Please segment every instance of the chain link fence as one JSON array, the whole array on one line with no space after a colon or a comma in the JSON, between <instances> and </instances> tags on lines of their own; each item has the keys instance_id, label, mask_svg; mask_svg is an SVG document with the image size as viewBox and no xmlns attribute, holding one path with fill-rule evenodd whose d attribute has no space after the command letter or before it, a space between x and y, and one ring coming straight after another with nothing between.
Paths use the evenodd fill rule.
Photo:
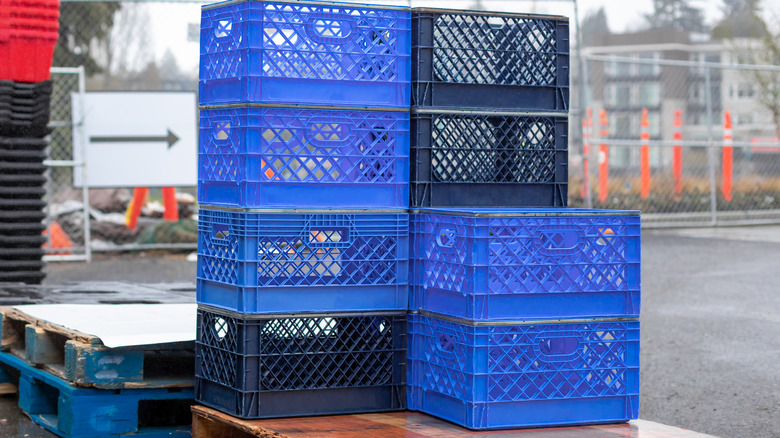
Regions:
<instances>
[{"instance_id":1,"label":"chain link fence","mask_svg":"<svg viewBox=\"0 0 780 438\"><path fill-rule=\"evenodd\" d=\"M758 65L766 61L736 57L733 53L756 52L755 44L747 50L735 50L723 42L697 48L648 50L648 45L615 52L607 48L587 48L583 57L584 75L580 68L576 34L571 33L571 76L569 206L640 209L646 226L702 225L780 221L780 143L770 98L780 95L780 68ZM193 218L195 187L178 187L180 222L174 223L163 221L160 189L151 189L149 202L136 230L125 226L125 212L132 196L133 187L85 190L74 178L74 156L73 129L79 129L79 118L72 115L72 99L81 91L197 91L200 7L205 1L127 1L119 2L64 0L61 5L61 30L54 61L49 187L49 221L60 224L72 242L68 251L50 247L51 257L89 259L90 251L163 248L195 249L198 232ZM535 1L380 1L376 3L489 9L501 11L555 13L572 16L572 2L554 2L555 8L538 9ZM733 151L724 155L724 124L727 110L732 120ZM729 196L724 189L724 175L732 175ZM642 111L647 111L647 127L642 126ZM641 141L643 129L649 134L649 140ZM82 78L69 68L82 69Z\"/></svg>"},{"instance_id":2,"label":"chain link fence","mask_svg":"<svg viewBox=\"0 0 780 438\"><path fill-rule=\"evenodd\" d=\"M775 83L780 83L780 67L739 64L733 47L719 46L709 52L682 53L696 60L682 60L679 51L672 56L661 52L642 53L626 56L586 55L588 110L572 117L572 125L579 128L580 145L570 144L570 206L641 209L644 225L663 226L733 223L751 223L780 220L780 146L774 109L780 105L758 98L774 94Z\"/></svg>"}]
</instances>

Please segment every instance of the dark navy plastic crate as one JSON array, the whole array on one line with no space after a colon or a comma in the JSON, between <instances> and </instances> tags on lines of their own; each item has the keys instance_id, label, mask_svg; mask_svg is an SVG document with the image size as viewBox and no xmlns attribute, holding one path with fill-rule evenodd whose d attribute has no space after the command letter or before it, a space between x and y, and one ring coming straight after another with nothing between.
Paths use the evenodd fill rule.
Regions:
<instances>
[{"instance_id":1,"label":"dark navy plastic crate","mask_svg":"<svg viewBox=\"0 0 780 438\"><path fill-rule=\"evenodd\" d=\"M410 409L421 411L473 429L492 429L624 422L638 417L640 330L639 321L597 320L572 323L535 322L494 325L470 325L464 322L446 320L423 314L409 314L408 404Z\"/></svg>"},{"instance_id":2,"label":"dark navy plastic crate","mask_svg":"<svg viewBox=\"0 0 780 438\"><path fill-rule=\"evenodd\" d=\"M254 319L201 307L198 312L198 329L196 347L196 401L241 418L283 417L401 410L406 408L405 382L406 374L406 317L404 313L323 314L314 316L277 316Z\"/></svg>"},{"instance_id":3,"label":"dark navy plastic crate","mask_svg":"<svg viewBox=\"0 0 780 438\"><path fill-rule=\"evenodd\" d=\"M410 99L411 51L411 14L408 8L355 4L281 0L277 1L254 1L226 2L203 7L201 18L199 102L204 105L245 102L287 104L409 108Z\"/></svg>"},{"instance_id":4,"label":"dark navy plastic crate","mask_svg":"<svg viewBox=\"0 0 780 438\"><path fill-rule=\"evenodd\" d=\"M416 207L561 207L567 205L568 176L568 121L565 116L502 114L479 112L459 112L433 109L412 114L411 182L411 206Z\"/></svg>"},{"instance_id":5,"label":"dark navy plastic crate","mask_svg":"<svg viewBox=\"0 0 780 438\"><path fill-rule=\"evenodd\" d=\"M411 215L413 277L410 307L473 320L514 320L532 318L569 318L623 316L640 316L640 272L641 244L639 211L567 209L427 209Z\"/></svg>"},{"instance_id":6,"label":"dark navy plastic crate","mask_svg":"<svg viewBox=\"0 0 780 438\"><path fill-rule=\"evenodd\" d=\"M201 204L247 208L408 208L409 153L409 114L389 111L324 110L295 108L249 107L200 110L198 199Z\"/></svg>"},{"instance_id":7,"label":"dark navy plastic crate","mask_svg":"<svg viewBox=\"0 0 780 438\"><path fill-rule=\"evenodd\" d=\"M244 313L315 312L380 310L404 310L408 308L408 264L409 248L408 213L260 213L224 211L201 209L199 214L197 302Z\"/></svg>"},{"instance_id":8,"label":"dark navy plastic crate","mask_svg":"<svg viewBox=\"0 0 780 438\"><path fill-rule=\"evenodd\" d=\"M530 111L568 111L569 96L569 23L566 17L487 12L429 9L412 9L412 106L492 108L500 108Z\"/></svg>"}]
</instances>

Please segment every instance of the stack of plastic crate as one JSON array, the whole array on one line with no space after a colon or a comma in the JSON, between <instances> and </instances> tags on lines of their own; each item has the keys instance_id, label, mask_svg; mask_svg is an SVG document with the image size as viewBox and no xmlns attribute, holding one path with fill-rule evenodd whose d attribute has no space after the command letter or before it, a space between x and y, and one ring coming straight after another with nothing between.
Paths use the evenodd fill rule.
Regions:
<instances>
[{"instance_id":1,"label":"stack of plastic crate","mask_svg":"<svg viewBox=\"0 0 780 438\"><path fill-rule=\"evenodd\" d=\"M0 281L40 283L45 276L43 269L43 225L45 202L45 164L49 116L52 85L49 79L54 46L58 36L59 0L0 0L0 87Z\"/></svg>"},{"instance_id":2,"label":"stack of plastic crate","mask_svg":"<svg viewBox=\"0 0 780 438\"><path fill-rule=\"evenodd\" d=\"M413 25L411 202L414 207L443 206L478 207L513 206L555 207L567 205L568 157L569 36L567 19L561 17L487 13L432 9L413 9Z\"/></svg>"},{"instance_id":3,"label":"stack of plastic crate","mask_svg":"<svg viewBox=\"0 0 780 438\"><path fill-rule=\"evenodd\" d=\"M408 8L282 0L225 2L203 7L201 26L199 170L199 224L197 297L199 306L196 365L196 397L199 402L241 418L256 418L405 409L406 312L408 305L408 241L409 114L411 14Z\"/></svg>"},{"instance_id":4,"label":"stack of plastic crate","mask_svg":"<svg viewBox=\"0 0 780 438\"><path fill-rule=\"evenodd\" d=\"M564 17L421 9L413 11L412 171L411 175L412 293L410 303L408 361L408 407L475 429L487 429L620 422L637 417L639 382L640 227L638 212L574 209L566 208L567 175L568 23Z\"/></svg>"}]
</instances>

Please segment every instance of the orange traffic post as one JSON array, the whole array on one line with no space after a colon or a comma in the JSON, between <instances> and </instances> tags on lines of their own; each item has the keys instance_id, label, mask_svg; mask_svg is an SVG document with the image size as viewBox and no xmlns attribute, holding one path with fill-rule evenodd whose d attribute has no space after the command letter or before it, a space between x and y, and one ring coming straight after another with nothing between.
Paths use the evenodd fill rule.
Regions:
<instances>
[{"instance_id":1,"label":"orange traffic post","mask_svg":"<svg viewBox=\"0 0 780 438\"><path fill-rule=\"evenodd\" d=\"M167 221L178 222L179 218L178 209L178 204L176 200L176 191L174 187L165 187L161 189L162 191L163 202L164 208L164 212L163 219Z\"/></svg>"},{"instance_id":2,"label":"orange traffic post","mask_svg":"<svg viewBox=\"0 0 780 438\"><path fill-rule=\"evenodd\" d=\"M732 199L733 157L733 137L732 124L730 112L726 109L725 116L723 142L722 165L722 193L726 201L730 201Z\"/></svg>"},{"instance_id":3,"label":"orange traffic post","mask_svg":"<svg viewBox=\"0 0 780 438\"><path fill-rule=\"evenodd\" d=\"M640 195L641 199L645 199L649 196L650 188L650 171L649 144L650 136L647 109L643 107L640 128L640 136L641 144L640 151L641 169L640 167L641 190Z\"/></svg>"},{"instance_id":4,"label":"orange traffic post","mask_svg":"<svg viewBox=\"0 0 780 438\"><path fill-rule=\"evenodd\" d=\"M674 128L673 138L675 142L673 149L673 178L675 182L675 199L680 201L682 192L682 171L683 167L682 154L682 147L680 143L682 140L682 134L681 130L682 126L682 110L675 110L674 115L674 120L673 124Z\"/></svg>"},{"instance_id":5,"label":"orange traffic post","mask_svg":"<svg viewBox=\"0 0 780 438\"><path fill-rule=\"evenodd\" d=\"M599 135L602 141L599 152L599 179L598 184L599 191L598 195L601 203L605 203L608 195L608 169L608 146L605 142L609 134L608 127L608 121L606 111L602 109L600 112L600 130Z\"/></svg>"},{"instance_id":6,"label":"orange traffic post","mask_svg":"<svg viewBox=\"0 0 780 438\"><path fill-rule=\"evenodd\" d=\"M61 250L59 251L50 252L50 254L59 255L70 255L74 244L67 234L63 229L59 223L55 221L50 224L43 232L43 236L48 236L48 241L44 243L43 248L49 250Z\"/></svg>"},{"instance_id":7,"label":"orange traffic post","mask_svg":"<svg viewBox=\"0 0 780 438\"><path fill-rule=\"evenodd\" d=\"M129 228L134 230L137 226L139 216L140 218L141 211L148 193L148 188L144 187L139 188L134 188L133 197L126 211L126 224Z\"/></svg>"}]
</instances>

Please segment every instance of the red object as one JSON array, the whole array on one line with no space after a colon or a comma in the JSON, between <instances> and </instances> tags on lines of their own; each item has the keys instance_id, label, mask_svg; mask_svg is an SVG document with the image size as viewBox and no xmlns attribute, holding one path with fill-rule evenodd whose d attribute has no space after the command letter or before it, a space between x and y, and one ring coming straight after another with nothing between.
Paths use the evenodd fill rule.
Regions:
<instances>
[{"instance_id":1,"label":"red object","mask_svg":"<svg viewBox=\"0 0 780 438\"><path fill-rule=\"evenodd\" d=\"M71 252L73 245L72 241L57 221L51 223L47 229L43 231L43 236L50 235L48 242L43 245L44 248L54 250L56 249L61 251L52 252L51 254L58 255L66 255L71 254Z\"/></svg>"},{"instance_id":2,"label":"red object","mask_svg":"<svg viewBox=\"0 0 780 438\"><path fill-rule=\"evenodd\" d=\"M600 145L599 158L599 199L601 203L605 203L608 195L608 179L609 177L608 172L609 168L608 163L608 146L605 142ZM600 112L600 136L603 142L609 136L608 123L606 111L602 109Z\"/></svg>"},{"instance_id":3,"label":"red object","mask_svg":"<svg viewBox=\"0 0 780 438\"><path fill-rule=\"evenodd\" d=\"M168 221L177 222L179 219L178 208L178 204L175 197L176 191L174 187L162 187L162 192L164 208L164 213L163 218Z\"/></svg>"},{"instance_id":4,"label":"red object","mask_svg":"<svg viewBox=\"0 0 780 438\"><path fill-rule=\"evenodd\" d=\"M726 202L731 201L732 197L733 173L733 137L732 124L730 112L726 109L725 116L723 142L722 165L722 193Z\"/></svg>"},{"instance_id":5,"label":"red object","mask_svg":"<svg viewBox=\"0 0 780 438\"><path fill-rule=\"evenodd\" d=\"M143 187L141 188L134 188L132 201L128 206L126 214L126 225L133 231L137 226L139 216L140 218L141 211L148 193L148 188Z\"/></svg>"},{"instance_id":6,"label":"red object","mask_svg":"<svg viewBox=\"0 0 780 438\"><path fill-rule=\"evenodd\" d=\"M21 82L41 82L50 78L50 71L54 49L58 38L59 20L59 1L49 0L0 0L0 61L0 80L11 80Z\"/></svg>"},{"instance_id":7,"label":"red object","mask_svg":"<svg viewBox=\"0 0 780 438\"><path fill-rule=\"evenodd\" d=\"M682 156L682 146L678 144L673 145L673 176L675 183L675 199L680 200L682 192L682 171L683 167ZM682 141L682 134L681 130L682 124L682 112L679 110L675 110L674 115L674 130L673 137L676 142Z\"/></svg>"},{"instance_id":8,"label":"red object","mask_svg":"<svg viewBox=\"0 0 780 438\"><path fill-rule=\"evenodd\" d=\"M647 109L642 109L642 117L640 125L640 138L642 142L640 151L641 165L640 176L641 174L641 190L640 195L641 199L645 199L649 196L650 188L650 181L651 175L650 168L649 147L648 143L650 139L648 115L647 114Z\"/></svg>"}]
</instances>

